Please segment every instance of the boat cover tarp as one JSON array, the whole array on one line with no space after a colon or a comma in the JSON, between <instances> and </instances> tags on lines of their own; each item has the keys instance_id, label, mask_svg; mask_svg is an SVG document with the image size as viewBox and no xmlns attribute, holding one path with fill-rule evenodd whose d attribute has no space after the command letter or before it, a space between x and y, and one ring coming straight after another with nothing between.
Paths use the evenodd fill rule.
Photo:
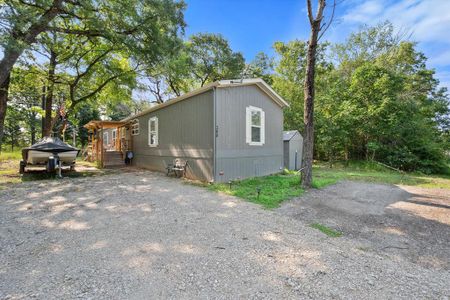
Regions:
<instances>
[{"instance_id":1,"label":"boat cover tarp","mask_svg":"<svg viewBox=\"0 0 450 300\"><path fill-rule=\"evenodd\" d=\"M22 156L24 160L27 160L27 155L29 150L34 150L38 151L54 153L58 153L72 151L78 151L80 150L62 141L61 139L52 137L46 137L29 147L25 148L22 149Z\"/></svg>"}]
</instances>

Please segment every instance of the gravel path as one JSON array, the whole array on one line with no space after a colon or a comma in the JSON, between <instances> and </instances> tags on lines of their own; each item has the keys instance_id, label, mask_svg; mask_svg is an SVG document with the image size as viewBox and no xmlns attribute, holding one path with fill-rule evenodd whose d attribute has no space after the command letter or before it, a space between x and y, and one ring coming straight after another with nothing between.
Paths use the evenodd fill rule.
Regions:
<instances>
[{"instance_id":1,"label":"gravel path","mask_svg":"<svg viewBox=\"0 0 450 300\"><path fill-rule=\"evenodd\" d=\"M0 192L0 299L36 298L41 299L159 299L163 298L184 299L287 299L331 298L344 299L383 299L404 298L446 299L450 293L450 275L448 270L427 268L407 260L395 259L388 255L365 250L359 241L349 237L330 238L307 226L305 222L285 215L279 211L270 211L235 198L210 192L203 188L181 183L178 179L167 178L159 174L144 171L131 173L55 181L27 182Z\"/></svg>"},{"instance_id":2,"label":"gravel path","mask_svg":"<svg viewBox=\"0 0 450 300\"><path fill-rule=\"evenodd\" d=\"M307 223L318 222L343 232L345 236L353 239L361 243L363 249L387 256L394 260L407 260L426 268L435 269L450 272L450 191L445 189L436 189L345 181L319 190L314 190L299 198L285 203L278 211L284 214Z\"/></svg>"}]
</instances>

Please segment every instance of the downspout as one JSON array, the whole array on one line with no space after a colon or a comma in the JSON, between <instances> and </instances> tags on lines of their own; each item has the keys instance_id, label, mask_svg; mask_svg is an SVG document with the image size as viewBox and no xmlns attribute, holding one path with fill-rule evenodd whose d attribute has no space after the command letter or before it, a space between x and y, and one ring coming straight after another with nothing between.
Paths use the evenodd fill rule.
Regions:
<instances>
[{"instance_id":1,"label":"downspout","mask_svg":"<svg viewBox=\"0 0 450 300\"><path fill-rule=\"evenodd\" d=\"M216 178L216 165L217 167L216 160L216 142L218 130L217 126L216 111L216 87L213 87L213 177L212 182L215 182Z\"/></svg>"}]
</instances>

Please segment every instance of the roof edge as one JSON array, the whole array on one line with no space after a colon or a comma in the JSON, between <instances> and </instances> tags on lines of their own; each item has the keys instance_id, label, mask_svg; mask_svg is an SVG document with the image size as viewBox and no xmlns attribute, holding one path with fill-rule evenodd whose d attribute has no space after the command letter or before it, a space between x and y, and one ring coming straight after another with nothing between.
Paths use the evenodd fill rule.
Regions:
<instances>
[{"instance_id":1,"label":"roof edge","mask_svg":"<svg viewBox=\"0 0 450 300\"><path fill-rule=\"evenodd\" d=\"M169 100L163 103L149 108L141 112L123 119L121 121L125 122L149 113L163 108L169 106L178 102L200 94L210 90L216 87L220 88L241 86L256 85L272 99L276 103L282 108L289 107L289 104L268 85L263 79L259 78L255 78L253 79L246 79L224 80L216 81L199 88L175 98Z\"/></svg>"},{"instance_id":2,"label":"roof edge","mask_svg":"<svg viewBox=\"0 0 450 300\"><path fill-rule=\"evenodd\" d=\"M254 78L252 79L246 79L240 80L242 79L232 80L223 80L219 81L219 87L241 86L252 85L256 85L262 90L275 102L282 108L286 107L290 107L290 105L277 93L271 88L269 84L266 83L263 79L259 78Z\"/></svg>"},{"instance_id":3,"label":"roof edge","mask_svg":"<svg viewBox=\"0 0 450 300\"><path fill-rule=\"evenodd\" d=\"M194 96L198 95L207 91L218 85L218 81L211 83L204 86L200 88L187 93L175 98L167 100L166 102L157 105L149 108L141 112L123 119L122 121L128 121L146 114L163 108L169 106L178 102Z\"/></svg>"}]
</instances>

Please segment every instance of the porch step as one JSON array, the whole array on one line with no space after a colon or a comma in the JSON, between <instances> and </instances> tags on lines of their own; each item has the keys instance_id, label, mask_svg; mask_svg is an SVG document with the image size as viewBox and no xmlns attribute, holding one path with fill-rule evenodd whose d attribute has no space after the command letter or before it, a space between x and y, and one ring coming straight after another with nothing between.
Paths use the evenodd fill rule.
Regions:
<instances>
[{"instance_id":1,"label":"porch step","mask_svg":"<svg viewBox=\"0 0 450 300\"><path fill-rule=\"evenodd\" d=\"M103 166L107 167L111 167L126 166L124 162L116 162L118 163L112 162L105 162L105 165Z\"/></svg>"},{"instance_id":2,"label":"porch step","mask_svg":"<svg viewBox=\"0 0 450 300\"><path fill-rule=\"evenodd\" d=\"M125 166L124 160L123 160L122 156L122 152L118 151L106 151L104 157L104 164L106 167L109 166Z\"/></svg>"},{"instance_id":3,"label":"porch step","mask_svg":"<svg viewBox=\"0 0 450 300\"><path fill-rule=\"evenodd\" d=\"M122 152L120 151L105 151L104 154L105 152L105 156L121 156L122 154Z\"/></svg>"}]
</instances>

